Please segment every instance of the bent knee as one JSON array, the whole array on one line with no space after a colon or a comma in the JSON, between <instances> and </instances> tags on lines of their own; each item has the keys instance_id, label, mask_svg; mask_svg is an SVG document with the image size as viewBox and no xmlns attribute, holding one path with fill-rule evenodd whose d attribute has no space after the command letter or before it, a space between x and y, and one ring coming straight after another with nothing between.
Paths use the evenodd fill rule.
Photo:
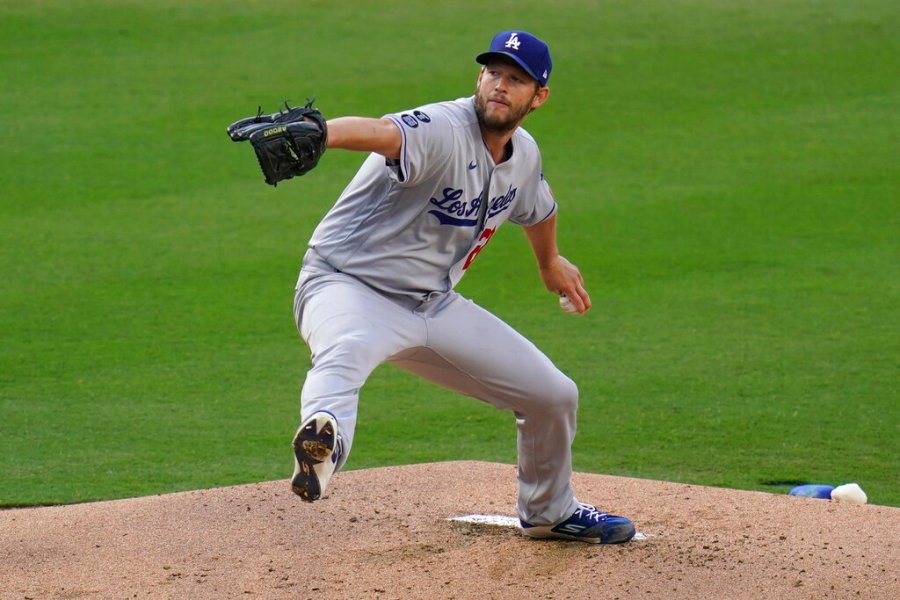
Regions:
<instances>
[{"instance_id":1,"label":"bent knee","mask_svg":"<svg viewBox=\"0 0 900 600\"><path fill-rule=\"evenodd\" d=\"M560 409L569 412L573 412L577 411L579 398L579 392L577 384L570 378L562 374L558 385L559 389L557 396L557 404Z\"/></svg>"},{"instance_id":2,"label":"bent knee","mask_svg":"<svg viewBox=\"0 0 900 600\"><path fill-rule=\"evenodd\" d=\"M574 414L578 409L579 391L577 385L572 379L562 373L558 372L556 377L533 389L531 395L534 411L552 414Z\"/></svg>"},{"instance_id":3,"label":"bent knee","mask_svg":"<svg viewBox=\"0 0 900 600\"><path fill-rule=\"evenodd\" d=\"M368 336L355 333L347 333L331 339L325 348L320 348L313 357L314 364L318 366L328 366L334 368L339 368L345 366L367 369L373 368L385 360L384 351L375 341Z\"/></svg>"}]
</instances>

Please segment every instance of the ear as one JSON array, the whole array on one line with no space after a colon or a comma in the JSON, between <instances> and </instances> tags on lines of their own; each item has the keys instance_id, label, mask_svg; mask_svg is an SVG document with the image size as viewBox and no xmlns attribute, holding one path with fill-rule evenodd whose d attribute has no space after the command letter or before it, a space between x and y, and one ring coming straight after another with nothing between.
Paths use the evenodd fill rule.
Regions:
<instances>
[{"instance_id":1,"label":"ear","mask_svg":"<svg viewBox=\"0 0 900 600\"><path fill-rule=\"evenodd\" d=\"M542 105L546 101L549 96L550 92L550 88L545 86L539 89L535 94L532 100L531 105L531 109L532 111L536 109Z\"/></svg>"}]
</instances>

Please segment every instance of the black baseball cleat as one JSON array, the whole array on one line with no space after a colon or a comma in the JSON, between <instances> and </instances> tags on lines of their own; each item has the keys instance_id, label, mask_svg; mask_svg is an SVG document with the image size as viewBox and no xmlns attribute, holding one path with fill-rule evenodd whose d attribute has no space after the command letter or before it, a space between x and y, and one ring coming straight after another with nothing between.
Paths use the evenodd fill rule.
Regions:
<instances>
[{"instance_id":1,"label":"black baseball cleat","mask_svg":"<svg viewBox=\"0 0 900 600\"><path fill-rule=\"evenodd\" d=\"M292 490L305 501L312 502L320 498L336 468L341 454L340 439L338 435L336 418L330 413L322 411L314 414L301 424L293 440L295 467L291 482Z\"/></svg>"}]
</instances>

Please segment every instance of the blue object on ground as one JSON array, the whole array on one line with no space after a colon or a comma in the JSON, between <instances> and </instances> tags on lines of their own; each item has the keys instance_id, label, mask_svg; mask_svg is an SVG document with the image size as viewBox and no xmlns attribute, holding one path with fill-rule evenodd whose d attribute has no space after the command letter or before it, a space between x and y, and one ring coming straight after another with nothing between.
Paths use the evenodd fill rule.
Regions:
<instances>
[{"instance_id":1,"label":"blue object on ground","mask_svg":"<svg viewBox=\"0 0 900 600\"><path fill-rule=\"evenodd\" d=\"M824 499L831 499L831 490L835 489L834 486L821 484L807 484L795 487L790 491L788 495Z\"/></svg>"}]
</instances>

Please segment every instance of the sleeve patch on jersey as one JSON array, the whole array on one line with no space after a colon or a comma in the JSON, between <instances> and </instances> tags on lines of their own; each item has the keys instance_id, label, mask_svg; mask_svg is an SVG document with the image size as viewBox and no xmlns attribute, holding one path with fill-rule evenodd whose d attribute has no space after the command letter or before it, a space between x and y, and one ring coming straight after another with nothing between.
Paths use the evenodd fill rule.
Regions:
<instances>
[{"instance_id":1,"label":"sleeve patch on jersey","mask_svg":"<svg viewBox=\"0 0 900 600\"><path fill-rule=\"evenodd\" d=\"M419 124L418 120L414 117L408 114L401 114L401 118L405 125L411 128L416 128Z\"/></svg>"},{"instance_id":2,"label":"sleeve patch on jersey","mask_svg":"<svg viewBox=\"0 0 900 600\"><path fill-rule=\"evenodd\" d=\"M419 110L412 112L416 119L417 119L423 123L427 123L431 122L431 118L425 113Z\"/></svg>"}]
</instances>

